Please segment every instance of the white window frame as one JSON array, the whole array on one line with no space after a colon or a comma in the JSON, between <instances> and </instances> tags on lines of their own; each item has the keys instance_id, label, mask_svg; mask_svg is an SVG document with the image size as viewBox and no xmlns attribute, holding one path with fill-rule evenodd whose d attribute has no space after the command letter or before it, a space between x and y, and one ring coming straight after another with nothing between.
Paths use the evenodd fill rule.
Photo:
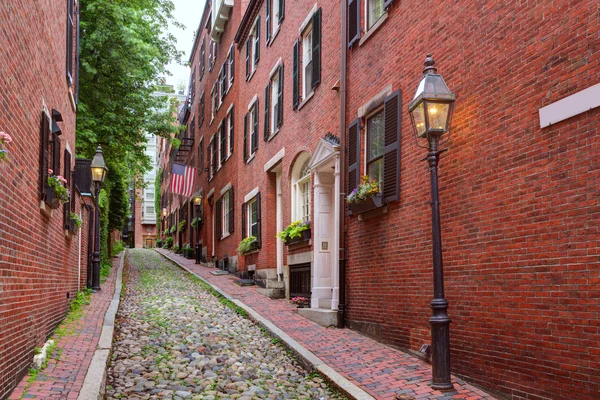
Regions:
<instances>
[{"instance_id":1,"label":"white window frame","mask_svg":"<svg viewBox=\"0 0 600 400\"><path fill-rule=\"evenodd\" d=\"M279 76L279 69L282 66L279 66L271 76L270 79L270 84L271 88L270 95L270 122L270 135L275 134L279 129L277 126L276 116L277 112L277 107L278 103L275 101L278 100Z\"/></svg>"},{"instance_id":2,"label":"white window frame","mask_svg":"<svg viewBox=\"0 0 600 400\"><path fill-rule=\"evenodd\" d=\"M226 129L226 140L228 148L227 156L226 159L228 159L232 156L231 137L233 136L234 132L232 132L233 126L232 122L233 118L232 107L230 107L227 114L226 119L227 126Z\"/></svg>"},{"instance_id":3,"label":"white window frame","mask_svg":"<svg viewBox=\"0 0 600 400\"><path fill-rule=\"evenodd\" d=\"M302 172L308 164L310 157L310 153L302 153L295 162L292 174L292 197L291 195L292 203L292 221L303 220L310 219L312 203L311 194L312 190L311 179L311 175L310 171L307 175L302 176ZM308 212L305 216L303 209L305 204L303 186L304 184L308 184Z\"/></svg>"},{"instance_id":4,"label":"white window frame","mask_svg":"<svg viewBox=\"0 0 600 400\"><path fill-rule=\"evenodd\" d=\"M302 41L301 45L302 49L301 69L302 79L302 89L301 93L302 99L306 99L310 95L313 90L312 85L312 72L310 75L311 82L307 81L309 75L305 73L307 65L312 62L312 35L313 31L312 26L312 22L307 24L302 33Z\"/></svg>"},{"instance_id":5,"label":"white window frame","mask_svg":"<svg viewBox=\"0 0 600 400\"><path fill-rule=\"evenodd\" d=\"M364 154L364 166L363 175L366 175L373 179L373 177L370 177L368 168L369 166L369 145L370 137L368 125L369 120L380 113L384 119L384 107L378 107L367 115L365 117L365 123L364 127L365 131ZM385 127L384 130L384 135L383 140L385 140ZM381 179L380 184L380 189L383 182ZM383 159L383 153L380 157L380 159Z\"/></svg>"},{"instance_id":6,"label":"white window frame","mask_svg":"<svg viewBox=\"0 0 600 400\"><path fill-rule=\"evenodd\" d=\"M247 231L246 233L247 237L253 236L257 237L256 235L252 235L252 206L255 205L258 207L258 200L256 196L255 196L246 203L246 211L247 215L244 217L247 218L247 223L246 225ZM254 225L258 225L258 211L257 213L257 218L254 224Z\"/></svg>"},{"instance_id":7,"label":"white window frame","mask_svg":"<svg viewBox=\"0 0 600 400\"><path fill-rule=\"evenodd\" d=\"M227 238L230 234L229 218L230 206L230 200L231 202L230 196L231 190L227 190L223 195L221 203L222 208L221 212L222 218L221 225L222 229L221 230L221 234L222 238Z\"/></svg>"},{"instance_id":8,"label":"white window frame","mask_svg":"<svg viewBox=\"0 0 600 400\"><path fill-rule=\"evenodd\" d=\"M255 126L254 121L255 108L258 102L253 101L249 108L248 113L248 132L247 141L246 145L248 146L248 162L253 158L255 154L255 150L253 148L252 144L253 140L253 136L258 134L258 132L255 132L254 129Z\"/></svg>"},{"instance_id":9,"label":"white window frame","mask_svg":"<svg viewBox=\"0 0 600 400\"><path fill-rule=\"evenodd\" d=\"M221 160L221 136L220 138L221 133L221 129L224 122L225 121L221 121L218 126L217 129L216 133L214 135L217 145L217 151L216 149L217 157L217 171L221 170L222 165Z\"/></svg>"},{"instance_id":10,"label":"white window frame","mask_svg":"<svg viewBox=\"0 0 600 400\"><path fill-rule=\"evenodd\" d=\"M209 124L212 124L213 120L214 121L216 109L215 87L214 83L211 90L211 119Z\"/></svg>"},{"instance_id":11,"label":"white window frame","mask_svg":"<svg viewBox=\"0 0 600 400\"><path fill-rule=\"evenodd\" d=\"M228 93L231 88L233 84L234 78L234 74L235 72L233 68L234 63L233 63L235 55L233 50L234 46L234 44L232 43L229 50L226 63L229 75L229 83L227 91Z\"/></svg>"},{"instance_id":12,"label":"white window frame","mask_svg":"<svg viewBox=\"0 0 600 400\"><path fill-rule=\"evenodd\" d=\"M271 10L272 14L270 18L271 22L271 37L271 41L277 33L280 26L279 19L279 12L280 14L279 5L279 0L268 0L271 1Z\"/></svg>"},{"instance_id":13,"label":"white window frame","mask_svg":"<svg viewBox=\"0 0 600 400\"><path fill-rule=\"evenodd\" d=\"M386 13L385 5L385 0L365 0L364 5L364 10L365 14L364 23L365 23L364 30L366 32L377 28L377 22L381 20L385 15ZM369 23L369 10L369 4L374 1L381 1L382 3L383 11L380 17L378 18L370 24ZM368 26L371 25L370 27Z\"/></svg>"},{"instance_id":14,"label":"white window frame","mask_svg":"<svg viewBox=\"0 0 600 400\"><path fill-rule=\"evenodd\" d=\"M258 61L256 58L257 52L256 53L256 48L260 46L260 38L257 37L256 32L259 19L257 16L254 23L251 31L252 37L251 61L252 67L252 72L251 70L252 74L256 68L256 63L257 65Z\"/></svg>"}]
</instances>

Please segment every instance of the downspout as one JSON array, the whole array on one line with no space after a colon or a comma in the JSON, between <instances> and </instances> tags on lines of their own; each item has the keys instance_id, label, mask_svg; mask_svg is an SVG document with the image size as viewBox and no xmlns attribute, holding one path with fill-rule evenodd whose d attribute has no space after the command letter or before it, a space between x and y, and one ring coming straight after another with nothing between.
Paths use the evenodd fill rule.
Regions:
<instances>
[{"instance_id":1,"label":"downspout","mask_svg":"<svg viewBox=\"0 0 600 400\"><path fill-rule=\"evenodd\" d=\"M340 75L340 179L339 224L339 294L338 317L338 328L345 328L345 316L346 298L345 294L346 290L345 249L345 228L346 206L346 138L345 134L346 118L346 77L347 67L346 63L347 53L347 0L341 0L341 52Z\"/></svg>"}]
</instances>

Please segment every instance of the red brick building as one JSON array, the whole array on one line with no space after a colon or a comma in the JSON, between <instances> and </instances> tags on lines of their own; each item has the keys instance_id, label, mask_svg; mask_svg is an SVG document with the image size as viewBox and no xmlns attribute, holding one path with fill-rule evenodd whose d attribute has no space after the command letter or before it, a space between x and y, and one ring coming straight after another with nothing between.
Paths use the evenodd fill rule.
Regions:
<instances>
[{"instance_id":1,"label":"red brick building","mask_svg":"<svg viewBox=\"0 0 600 400\"><path fill-rule=\"evenodd\" d=\"M423 344L431 343L429 320L432 294L430 185L424 150L417 146L407 108L421 78L422 62L429 51L457 99L449 138L439 166L446 296L450 304L452 372L510 398L597 398L600 393L599 271L598 190L600 171L594 156L600 148L598 107L599 49L593 46L600 31L600 10L589 2L540 4L437 4L425 7L397 1L349 0L346 21L340 3L242 2L215 1L206 6L190 59L192 74L189 105L181 112L182 142L189 142L168 159L197 166L196 194L202 194L200 237L205 258L222 268L254 279L270 297L308 295L312 306L299 312L325 325L336 325L338 305L345 305L345 325L416 354ZM362 174L381 181L383 204L370 212L347 215L344 195L356 187ZM189 198L164 194L169 227L196 214ZM311 220L311 239L285 246L275 235L295 220ZM256 236L255 250L242 256L235 251L242 238ZM173 242L195 244L195 233L188 227ZM345 238L338 235L345 222ZM345 264L346 280L339 278Z\"/></svg>"},{"instance_id":2,"label":"red brick building","mask_svg":"<svg viewBox=\"0 0 600 400\"><path fill-rule=\"evenodd\" d=\"M0 33L0 111L0 130L11 136L13 142L2 145L8 152L0 163L0 398L6 398L31 365L35 347L41 347L65 315L71 298L86 285L90 263L89 240L91 210L84 205L82 193L90 196L91 176L88 162L75 160L75 126L77 95L77 20L74 0L60 3L2 2L0 6L0 19L5 22ZM59 192L47 184L59 176L66 178L63 187L70 189L70 195L65 195L66 204L58 200ZM70 213L76 213L84 222L80 229L76 228Z\"/></svg>"}]
</instances>

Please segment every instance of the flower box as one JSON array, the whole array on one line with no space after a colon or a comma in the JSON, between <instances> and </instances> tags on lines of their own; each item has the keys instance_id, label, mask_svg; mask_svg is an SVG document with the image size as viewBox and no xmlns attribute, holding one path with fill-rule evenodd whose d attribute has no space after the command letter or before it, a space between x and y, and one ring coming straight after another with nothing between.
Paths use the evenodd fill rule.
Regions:
<instances>
[{"instance_id":1,"label":"flower box","mask_svg":"<svg viewBox=\"0 0 600 400\"><path fill-rule=\"evenodd\" d=\"M45 185L44 190L44 200L48 206L52 209L58 209L60 205L61 204L59 200L55 195L55 188L51 186L47 185Z\"/></svg>"},{"instance_id":2,"label":"flower box","mask_svg":"<svg viewBox=\"0 0 600 400\"><path fill-rule=\"evenodd\" d=\"M285 242L285 244L289 246L307 241L311 239L311 230L310 228L301 232L301 236L298 236L290 239Z\"/></svg>"},{"instance_id":3,"label":"flower box","mask_svg":"<svg viewBox=\"0 0 600 400\"><path fill-rule=\"evenodd\" d=\"M354 203L348 203L349 210L353 214L359 214L367 212L383 206L384 204L383 197L381 193L375 195L367 198L363 201Z\"/></svg>"},{"instance_id":4,"label":"flower box","mask_svg":"<svg viewBox=\"0 0 600 400\"><path fill-rule=\"evenodd\" d=\"M70 218L69 219L65 224L65 229L71 233L74 233L76 228L75 220Z\"/></svg>"}]
</instances>

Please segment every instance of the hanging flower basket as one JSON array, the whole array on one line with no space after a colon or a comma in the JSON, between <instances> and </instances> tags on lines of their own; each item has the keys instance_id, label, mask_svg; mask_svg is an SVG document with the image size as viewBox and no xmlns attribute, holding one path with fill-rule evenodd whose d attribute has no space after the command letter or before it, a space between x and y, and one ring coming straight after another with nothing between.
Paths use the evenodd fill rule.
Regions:
<instances>
[{"instance_id":1,"label":"hanging flower basket","mask_svg":"<svg viewBox=\"0 0 600 400\"><path fill-rule=\"evenodd\" d=\"M348 207L352 214L359 214L367 212L383 206L384 200L383 202L383 197L381 193L375 195L367 198L359 202L348 203Z\"/></svg>"}]
</instances>

